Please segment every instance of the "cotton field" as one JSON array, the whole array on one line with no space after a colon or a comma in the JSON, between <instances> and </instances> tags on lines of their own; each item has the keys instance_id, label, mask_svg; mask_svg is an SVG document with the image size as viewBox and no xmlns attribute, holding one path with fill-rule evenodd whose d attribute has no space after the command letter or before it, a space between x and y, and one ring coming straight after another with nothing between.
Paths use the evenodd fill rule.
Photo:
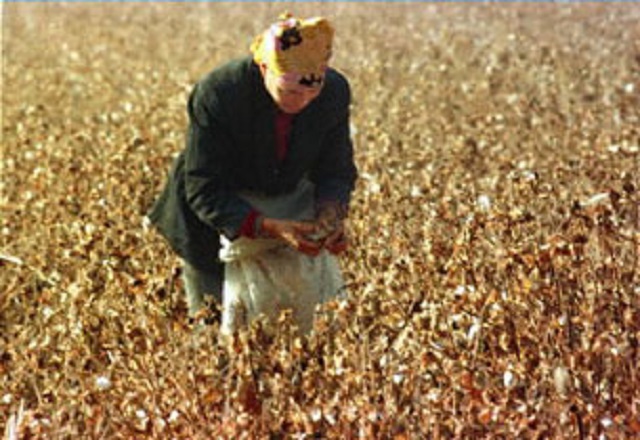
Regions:
<instances>
[{"instance_id":1,"label":"cotton field","mask_svg":"<svg viewBox=\"0 0 640 440\"><path fill-rule=\"evenodd\" d=\"M6 438L347 439L629 439L640 437L640 25L640 5L632 3L555 4L521 3L44 3L2 4L2 148L0 202L0 431ZM348 223L352 245L340 260L348 283L347 297L318 308L314 333L299 338L286 313L276 322L258 321L227 343L218 339L217 324L194 330L187 319L179 261L143 217L163 186L172 159L184 146L187 96L193 84L216 65L247 53L251 39L286 9L300 16L327 15L337 28L333 65L350 79L353 95L352 132L360 174Z\"/></svg>"}]
</instances>

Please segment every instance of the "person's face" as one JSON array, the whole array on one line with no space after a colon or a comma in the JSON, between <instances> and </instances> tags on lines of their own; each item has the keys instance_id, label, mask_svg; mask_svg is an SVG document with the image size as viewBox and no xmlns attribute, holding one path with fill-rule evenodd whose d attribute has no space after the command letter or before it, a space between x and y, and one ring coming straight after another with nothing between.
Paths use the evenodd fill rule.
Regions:
<instances>
[{"instance_id":1,"label":"person's face","mask_svg":"<svg viewBox=\"0 0 640 440\"><path fill-rule=\"evenodd\" d=\"M322 87L310 87L293 82L289 82L283 81L269 70L266 66L262 66L262 71L266 89L272 97L277 106L285 113L291 114L295 114L299 113L311 103L320 93Z\"/></svg>"}]
</instances>

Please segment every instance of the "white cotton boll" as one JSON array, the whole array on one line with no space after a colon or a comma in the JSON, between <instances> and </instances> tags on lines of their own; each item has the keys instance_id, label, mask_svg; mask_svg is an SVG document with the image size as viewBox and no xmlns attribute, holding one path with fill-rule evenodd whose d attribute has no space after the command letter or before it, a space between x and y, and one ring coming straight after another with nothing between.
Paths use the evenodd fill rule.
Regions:
<instances>
[{"instance_id":1,"label":"white cotton boll","mask_svg":"<svg viewBox=\"0 0 640 440\"><path fill-rule=\"evenodd\" d=\"M310 417L313 422L319 422L322 418L323 415L321 410L318 408L314 408L311 412Z\"/></svg>"},{"instance_id":2,"label":"white cotton boll","mask_svg":"<svg viewBox=\"0 0 640 440\"><path fill-rule=\"evenodd\" d=\"M152 224L151 220L147 216L143 216L142 219L141 223L143 231L146 233L150 231L151 230Z\"/></svg>"},{"instance_id":3,"label":"white cotton boll","mask_svg":"<svg viewBox=\"0 0 640 440\"><path fill-rule=\"evenodd\" d=\"M463 296L466 292L466 286L462 285L458 285L460 286L457 286L454 292L454 295L457 297Z\"/></svg>"},{"instance_id":4,"label":"white cotton boll","mask_svg":"<svg viewBox=\"0 0 640 440\"><path fill-rule=\"evenodd\" d=\"M491 198L489 196L485 195L480 195L477 200L477 204L480 209L486 211L490 209L492 204Z\"/></svg>"},{"instance_id":5,"label":"white cotton boll","mask_svg":"<svg viewBox=\"0 0 640 440\"><path fill-rule=\"evenodd\" d=\"M509 388L515 385L516 378L512 371L508 370L504 372L503 378L503 382L505 387Z\"/></svg>"},{"instance_id":6,"label":"white cotton boll","mask_svg":"<svg viewBox=\"0 0 640 440\"><path fill-rule=\"evenodd\" d=\"M582 206L586 207L588 206L592 206L600 203L609 199L609 194L608 192L606 193L600 193L593 196L586 201L582 203Z\"/></svg>"},{"instance_id":7,"label":"white cotton boll","mask_svg":"<svg viewBox=\"0 0 640 440\"><path fill-rule=\"evenodd\" d=\"M337 421L333 413L327 413L323 415L325 419L331 426L333 426L335 425Z\"/></svg>"},{"instance_id":8,"label":"white cotton boll","mask_svg":"<svg viewBox=\"0 0 640 440\"><path fill-rule=\"evenodd\" d=\"M467 294L473 294L476 290L475 286L471 285L458 285L454 291L454 296L459 297L463 296Z\"/></svg>"},{"instance_id":9,"label":"white cotton boll","mask_svg":"<svg viewBox=\"0 0 640 440\"><path fill-rule=\"evenodd\" d=\"M171 423L172 423L176 422L179 418L180 414L177 410L173 410L170 414L168 418L168 422Z\"/></svg>"},{"instance_id":10,"label":"white cotton boll","mask_svg":"<svg viewBox=\"0 0 640 440\"><path fill-rule=\"evenodd\" d=\"M467 339L472 341L479 332L481 327L480 323L476 321L470 327L467 333Z\"/></svg>"},{"instance_id":11,"label":"white cotton boll","mask_svg":"<svg viewBox=\"0 0 640 440\"><path fill-rule=\"evenodd\" d=\"M513 105L517 103L519 99L519 95L517 94L510 94L506 97L506 101L509 105Z\"/></svg>"},{"instance_id":12,"label":"white cotton boll","mask_svg":"<svg viewBox=\"0 0 640 440\"><path fill-rule=\"evenodd\" d=\"M380 412L376 411L370 411L367 416L368 420L372 423L374 423L382 419L382 415Z\"/></svg>"},{"instance_id":13,"label":"white cotton boll","mask_svg":"<svg viewBox=\"0 0 640 440\"><path fill-rule=\"evenodd\" d=\"M42 310L42 315L44 316L45 320L48 320L53 314L54 313L52 308L48 306L45 306Z\"/></svg>"},{"instance_id":14,"label":"white cotton boll","mask_svg":"<svg viewBox=\"0 0 640 440\"><path fill-rule=\"evenodd\" d=\"M567 316L564 314L558 318L558 324L561 326L565 326L567 323Z\"/></svg>"},{"instance_id":15,"label":"white cotton boll","mask_svg":"<svg viewBox=\"0 0 640 440\"><path fill-rule=\"evenodd\" d=\"M99 389L104 390L109 389L111 386L111 382L109 378L105 376L100 376L95 380L96 385Z\"/></svg>"},{"instance_id":16,"label":"white cotton boll","mask_svg":"<svg viewBox=\"0 0 640 440\"><path fill-rule=\"evenodd\" d=\"M613 420L611 418L607 417L606 417L601 420L601 424L606 430L606 428L610 428L613 424Z\"/></svg>"},{"instance_id":17,"label":"white cotton boll","mask_svg":"<svg viewBox=\"0 0 640 440\"><path fill-rule=\"evenodd\" d=\"M356 407L354 406L350 406L346 408L345 414L348 421L354 421L357 419L358 415L358 411Z\"/></svg>"},{"instance_id":18,"label":"white cotton boll","mask_svg":"<svg viewBox=\"0 0 640 440\"><path fill-rule=\"evenodd\" d=\"M397 373L393 375L392 379L395 384L398 385L402 383L404 379L404 374L400 373Z\"/></svg>"},{"instance_id":19,"label":"white cotton boll","mask_svg":"<svg viewBox=\"0 0 640 440\"><path fill-rule=\"evenodd\" d=\"M71 328L71 333L73 336L80 337L85 334L84 333L84 329L82 323L78 320Z\"/></svg>"},{"instance_id":20,"label":"white cotton boll","mask_svg":"<svg viewBox=\"0 0 640 440\"><path fill-rule=\"evenodd\" d=\"M625 92L628 94L633 94L635 87L634 83L627 83L624 87Z\"/></svg>"},{"instance_id":21,"label":"white cotton boll","mask_svg":"<svg viewBox=\"0 0 640 440\"><path fill-rule=\"evenodd\" d=\"M525 181L534 181L538 178L537 174L533 171L528 170L523 172L523 177Z\"/></svg>"},{"instance_id":22,"label":"white cotton boll","mask_svg":"<svg viewBox=\"0 0 640 440\"><path fill-rule=\"evenodd\" d=\"M567 394L567 392L570 386L570 382L571 378L570 374L566 368L562 366L559 366L554 369L553 376L553 380L556 390L559 394L563 395Z\"/></svg>"},{"instance_id":23,"label":"white cotton boll","mask_svg":"<svg viewBox=\"0 0 640 440\"><path fill-rule=\"evenodd\" d=\"M607 150L611 153L618 153L620 150L620 146L616 144L611 144L613 145L608 146Z\"/></svg>"},{"instance_id":24,"label":"white cotton boll","mask_svg":"<svg viewBox=\"0 0 640 440\"><path fill-rule=\"evenodd\" d=\"M370 181L372 182L369 182L368 189L370 193L375 194L379 193L381 189L381 188L380 184L374 181Z\"/></svg>"},{"instance_id":25,"label":"white cotton boll","mask_svg":"<svg viewBox=\"0 0 640 440\"><path fill-rule=\"evenodd\" d=\"M624 151L629 154L637 154L639 151L640 153L640 147L637 146L637 145L634 145L626 147Z\"/></svg>"},{"instance_id":26,"label":"white cotton boll","mask_svg":"<svg viewBox=\"0 0 640 440\"><path fill-rule=\"evenodd\" d=\"M135 415L136 413L136 417L140 419L145 419L149 417L144 409L137 409Z\"/></svg>"},{"instance_id":27,"label":"white cotton boll","mask_svg":"<svg viewBox=\"0 0 640 440\"><path fill-rule=\"evenodd\" d=\"M369 180L373 179L373 175L372 175L364 171L360 173L359 177L364 180Z\"/></svg>"},{"instance_id":28,"label":"white cotton boll","mask_svg":"<svg viewBox=\"0 0 640 440\"><path fill-rule=\"evenodd\" d=\"M2 398L2 402L7 405L11 404L13 400L13 398L12 394L5 394Z\"/></svg>"},{"instance_id":29,"label":"white cotton boll","mask_svg":"<svg viewBox=\"0 0 640 440\"><path fill-rule=\"evenodd\" d=\"M428 400L432 402L436 402L440 400L440 393L437 389L433 389L429 391L428 390L427 396L426 396Z\"/></svg>"}]
</instances>

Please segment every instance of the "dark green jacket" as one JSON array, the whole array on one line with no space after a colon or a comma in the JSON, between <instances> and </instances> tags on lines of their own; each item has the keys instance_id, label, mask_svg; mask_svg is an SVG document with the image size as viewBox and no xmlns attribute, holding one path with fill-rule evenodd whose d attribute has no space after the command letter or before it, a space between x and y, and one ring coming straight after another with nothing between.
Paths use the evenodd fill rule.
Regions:
<instances>
[{"instance_id":1,"label":"dark green jacket","mask_svg":"<svg viewBox=\"0 0 640 440\"><path fill-rule=\"evenodd\" d=\"M265 87L258 66L248 57L227 64L213 71L196 84L190 96L188 106L189 124L186 148L175 161L164 190L148 215L179 255L195 267L207 271L216 266L219 247L219 233L234 239L252 207L236 195L237 191L246 190L272 195L288 192L305 176L316 184L316 201L332 200L348 205L357 175L349 132L350 89L347 80L335 70L328 70L321 94L294 119L287 155L280 164L277 159L275 140L275 119L277 108Z\"/></svg>"}]
</instances>

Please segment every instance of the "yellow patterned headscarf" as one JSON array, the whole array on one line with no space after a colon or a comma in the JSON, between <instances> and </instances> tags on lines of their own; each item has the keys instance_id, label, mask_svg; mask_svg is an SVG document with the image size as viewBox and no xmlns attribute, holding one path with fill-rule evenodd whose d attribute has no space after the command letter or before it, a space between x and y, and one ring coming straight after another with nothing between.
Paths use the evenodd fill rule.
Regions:
<instances>
[{"instance_id":1,"label":"yellow patterned headscarf","mask_svg":"<svg viewBox=\"0 0 640 440\"><path fill-rule=\"evenodd\" d=\"M331 54L334 29L326 18L318 17L300 20L286 13L280 17L279 21L269 27L266 31L255 38L251 46L251 52L256 63L265 64L272 71L286 81L295 81L303 85L314 87L321 85Z\"/></svg>"}]
</instances>

